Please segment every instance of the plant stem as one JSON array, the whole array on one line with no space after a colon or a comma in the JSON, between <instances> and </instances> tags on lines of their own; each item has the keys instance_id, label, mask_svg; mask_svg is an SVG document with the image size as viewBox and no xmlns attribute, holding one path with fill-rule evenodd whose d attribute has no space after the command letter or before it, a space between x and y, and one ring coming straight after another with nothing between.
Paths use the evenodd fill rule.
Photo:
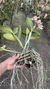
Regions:
<instances>
[{"instance_id":1,"label":"plant stem","mask_svg":"<svg viewBox=\"0 0 50 89\"><path fill-rule=\"evenodd\" d=\"M5 51L15 53L16 53L16 51L5 49L3 50Z\"/></svg>"}]
</instances>

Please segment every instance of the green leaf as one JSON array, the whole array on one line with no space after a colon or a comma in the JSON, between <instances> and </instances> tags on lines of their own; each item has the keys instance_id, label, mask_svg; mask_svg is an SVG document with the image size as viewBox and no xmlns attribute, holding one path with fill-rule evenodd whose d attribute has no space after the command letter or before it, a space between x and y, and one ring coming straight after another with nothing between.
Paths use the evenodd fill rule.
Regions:
<instances>
[{"instance_id":1,"label":"green leaf","mask_svg":"<svg viewBox=\"0 0 50 89\"><path fill-rule=\"evenodd\" d=\"M4 46L0 47L0 51L4 51L4 50L6 47L6 45L2 45Z\"/></svg>"},{"instance_id":2,"label":"green leaf","mask_svg":"<svg viewBox=\"0 0 50 89\"><path fill-rule=\"evenodd\" d=\"M4 49L0 47L0 51L3 51Z\"/></svg>"},{"instance_id":3,"label":"green leaf","mask_svg":"<svg viewBox=\"0 0 50 89\"><path fill-rule=\"evenodd\" d=\"M34 33L40 36L40 31L36 29L32 31L34 32Z\"/></svg>"},{"instance_id":4,"label":"green leaf","mask_svg":"<svg viewBox=\"0 0 50 89\"><path fill-rule=\"evenodd\" d=\"M19 28L17 27L15 28L14 28L13 32L14 34L18 33Z\"/></svg>"},{"instance_id":5,"label":"green leaf","mask_svg":"<svg viewBox=\"0 0 50 89\"><path fill-rule=\"evenodd\" d=\"M6 47L6 45L1 46L5 49Z\"/></svg>"},{"instance_id":6,"label":"green leaf","mask_svg":"<svg viewBox=\"0 0 50 89\"><path fill-rule=\"evenodd\" d=\"M30 32L30 31L27 27L26 29L26 34L27 36Z\"/></svg>"},{"instance_id":7,"label":"green leaf","mask_svg":"<svg viewBox=\"0 0 50 89\"><path fill-rule=\"evenodd\" d=\"M6 45L2 45L4 46L0 47L0 52L3 51L10 52L17 53L15 51L6 49Z\"/></svg>"},{"instance_id":8,"label":"green leaf","mask_svg":"<svg viewBox=\"0 0 50 89\"><path fill-rule=\"evenodd\" d=\"M15 36L16 40L17 40L22 48L23 48L23 47L22 43L16 35Z\"/></svg>"},{"instance_id":9,"label":"green leaf","mask_svg":"<svg viewBox=\"0 0 50 89\"><path fill-rule=\"evenodd\" d=\"M31 36L31 40L35 40L39 38L39 36Z\"/></svg>"},{"instance_id":10,"label":"green leaf","mask_svg":"<svg viewBox=\"0 0 50 89\"><path fill-rule=\"evenodd\" d=\"M26 35L27 35L31 32L30 31L27 27L26 30L22 30L22 33Z\"/></svg>"},{"instance_id":11,"label":"green leaf","mask_svg":"<svg viewBox=\"0 0 50 89\"><path fill-rule=\"evenodd\" d=\"M33 27L33 23L32 20L28 17L27 16L26 22L27 26L31 28Z\"/></svg>"},{"instance_id":12,"label":"green leaf","mask_svg":"<svg viewBox=\"0 0 50 89\"><path fill-rule=\"evenodd\" d=\"M3 35L5 39L6 38L7 40L16 41L15 37L11 34L11 33L7 33Z\"/></svg>"},{"instance_id":13,"label":"green leaf","mask_svg":"<svg viewBox=\"0 0 50 89\"><path fill-rule=\"evenodd\" d=\"M18 38L20 39L21 35L21 26L19 26Z\"/></svg>"},{"instance_id":14,"label":"green leaf","mask_svg":"<svg viewBox=\"0 0 50 89\"><path fill-rule=\"evenodd\" d=\"M0 31L4 32L5 33L13 33L12 29L10 27L6 26L0 26Z\"/></svg>"}]
</instances>

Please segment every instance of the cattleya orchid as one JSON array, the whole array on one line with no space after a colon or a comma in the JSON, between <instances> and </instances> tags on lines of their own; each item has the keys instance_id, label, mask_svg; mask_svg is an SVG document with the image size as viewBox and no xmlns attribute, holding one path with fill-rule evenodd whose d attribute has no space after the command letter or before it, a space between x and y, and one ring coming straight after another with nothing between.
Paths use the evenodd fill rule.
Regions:
<instances>
[{"instance_id":1,"label":"cattleya orchid","mask_svg":"<svg viewBox=\"0 0 50 89\"><path fill-rule=\"evenodd\" d=\"M42 30L43 28L42 21L41 23L40 17L34 16L30 19L33 21L37 24L38 28Z\"/></svg>"}]
</instances>

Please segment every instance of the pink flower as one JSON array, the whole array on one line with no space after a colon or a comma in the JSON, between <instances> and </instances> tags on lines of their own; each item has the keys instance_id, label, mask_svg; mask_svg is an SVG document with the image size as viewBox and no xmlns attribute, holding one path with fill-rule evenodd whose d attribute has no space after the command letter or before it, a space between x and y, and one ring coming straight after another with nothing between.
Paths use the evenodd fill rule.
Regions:
<instances>
[{"instance_id":1,"label":"pink flower","mask_svg":"<svg viewBox=\"0 0 50 89\"><path fill-rule=\"evenodd\" d=\"M33 15L32 20L37 21L37 19L40 17L34 16Z\"/></svg>"},{"instance_id":2,"label":"pink flower","mask_svg":"<svg viewBox=\"0 0 50 89\"><path fill-rule=\"evenodd\" d=\"M43 28L43 26L41 20L37 20L37 23L36 21L38 28L42 30Z\"/></svg>"},{"instance_id":3,"label":"pink flower","mask_svg":"<svg viewBox=\"0 0 50 89\"><path fill-rule=\"evenodd\" d=\"M32 16L34 17L30 19L34 21L35 21L36 25L37 23L38 28L42 30L43 28L42 22L41 21L39 17L35 16Z\"/></svg>"},{"instance_id":4,"label":"pink flower","mask_svg":"<svg viewBox=\"0 0 50 89\"><path fill-rule=\"evenodd\" d=\"M43 29L43 25L42 24L38 24L38 28L42 30Z\"/></svg>"},{"instance_id":5,"label":"pink flower","mask_svg":"<svg viewBox=\"0 0 50 89\"><path fill-rule=\"evenodd\" d=\"M41 23L41 20L37 20L37 24Z\"/></svg>"}]
</instances>

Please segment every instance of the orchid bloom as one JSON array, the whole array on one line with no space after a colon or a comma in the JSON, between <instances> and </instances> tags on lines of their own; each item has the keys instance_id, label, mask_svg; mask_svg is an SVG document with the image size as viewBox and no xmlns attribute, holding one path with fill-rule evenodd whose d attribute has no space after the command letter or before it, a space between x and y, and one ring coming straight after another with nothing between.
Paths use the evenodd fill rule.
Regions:
<instances>
[{"instance_id":1,"label":"orchid bloom","mask_svg":"<svg viewBox=\"0 0 50 89\"><path fill-rule=\"evenodd\" d=\"M30 19L34 21L35 21L36 25L37 23L38 28L42 30L43 28L42 22L41 21L39 17L35 16L34 16Z\"/></svg>"}]
</instances>

